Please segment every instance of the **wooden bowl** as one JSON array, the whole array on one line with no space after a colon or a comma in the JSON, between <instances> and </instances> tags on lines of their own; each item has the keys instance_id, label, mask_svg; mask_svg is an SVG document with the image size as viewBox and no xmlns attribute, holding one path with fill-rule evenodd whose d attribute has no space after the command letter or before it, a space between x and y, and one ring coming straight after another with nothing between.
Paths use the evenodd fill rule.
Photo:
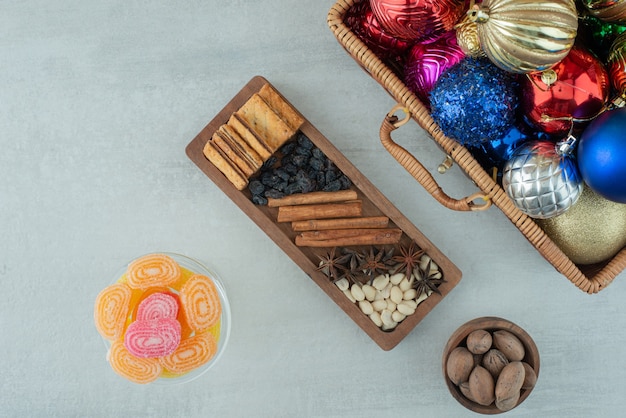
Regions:
<instances>
[{"instance_id":1,"label":"wooden bowl","mask_svg":"<svg viewBox=\"0 0 626 418\"><path fill-rule=\"evenodd\" d=\"M494 403L487 406L481 405L470 400L463 395L458 387L447 377L446 366L450 352L460 346L466 346L466 337L473 331L480 329L486 330L491 332L499 330L505 330L513 334L524 344L525 354L523 361L529 364L539 377L540 359L538 350L533 340L527 332L515 324L507 320L496 317L480 317L472 320L464 324L455 331L448 340L443 352L442 365L443 375L447 386L451 394L458 402L471 411L484 414L498 414L504 412L497 408ZM532 389L522 389L518 403L515 407L519 406L532 392Z\"/></svg>"}]
</instances>

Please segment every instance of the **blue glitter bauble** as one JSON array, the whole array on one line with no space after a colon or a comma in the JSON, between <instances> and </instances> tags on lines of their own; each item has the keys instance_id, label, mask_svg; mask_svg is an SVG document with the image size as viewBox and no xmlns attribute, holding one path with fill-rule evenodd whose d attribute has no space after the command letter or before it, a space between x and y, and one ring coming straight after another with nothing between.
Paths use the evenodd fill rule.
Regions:
<instances>
[{"instance_id":1,"label":"blue glitter bauble","mask_svg":"<svg viewBox=\"0 0 626 418\"><path fill-rule=\"evenodd\" d=\"M445 135L465 145L476 145L482 142L504 137L514 122L516 110L518 103L518 86L515 75L502 70L485 59L466 58L443 74L440 77L430 94L431 115Z\"/></svg>"},{"instance_id":2,"label":"blue glitter bauble","mask_svg":"<svg viewBox=\"0 0 626 418\"><path fill-rule=\"evenodd\" d=\"M584 181L593 191L609 200L626 204L626 138L624 134L626 130L626 108L619 108L604 113L596 118L591 123L582 133L578 147L577 154L578 166Z\"/></svg>"}]
</instances>

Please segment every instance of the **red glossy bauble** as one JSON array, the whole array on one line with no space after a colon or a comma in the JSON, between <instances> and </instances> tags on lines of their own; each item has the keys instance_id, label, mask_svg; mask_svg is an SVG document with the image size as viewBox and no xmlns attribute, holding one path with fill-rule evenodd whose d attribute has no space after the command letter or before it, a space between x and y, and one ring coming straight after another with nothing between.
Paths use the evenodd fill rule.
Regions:
<instances>
[{"instance_id":1,"label":"red glossy bauble","mask_svg":"<svg viewBox=\"0 0 626 418\"><path fill-rule=\"evenodd\" d=\"M383 30L371 9L369 2L365 1L356 4L349 9L345 17L345 23L378 57L384 60L389 59L394 59L404 54L412 44L397 38L390 35Z\"/></svg>"},{"instance_id":2,"label":"red glossy bauble","mask_svg":"<svg viewBox=\"0 0 626 418\"><path fill-rule=\"evenodd\" d=\"M546 71L530 73L521 79L522 110L528 121L538 129L551 135L564 136L568 134L573 125L577 128L582 127L598 114L607 101L610 89L610 85L607 71L604 66L593 54L583 47L578 45L573 47L567 56L558 64Z\"/></svg>"},{"instance_id":3,"label":"red glossy bauble","mask_svg":"<svg viewBox=\"0 0 626 418\"><path fill-rule=\"evenodd\" d=\"M454 26L461 18L465 11L465 0L370 0L371 9L385 31L394 37L411 42L428 42L437 38L444 32L452 30Z\"/></svg>"}]
</instances>

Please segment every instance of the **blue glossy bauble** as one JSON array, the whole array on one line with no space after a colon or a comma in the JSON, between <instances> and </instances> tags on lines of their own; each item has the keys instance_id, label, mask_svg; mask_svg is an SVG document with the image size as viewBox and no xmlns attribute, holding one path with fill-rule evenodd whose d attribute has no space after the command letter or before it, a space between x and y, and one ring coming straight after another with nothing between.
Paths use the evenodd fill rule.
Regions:
<instances>
[{"instance_id":1,"label":"blue glossy bauble","mask_svg":"<svg viewBox=\"0 0 626 418\"><path fill-rule=\"evenodd\" d=\"M580 138L577 153L577 160L580 172L586 184L598 194L609 200L621 203L626 203L626 108L618 108L604 113L596 118L583 132Z\"/></svg>"}]
</instances>

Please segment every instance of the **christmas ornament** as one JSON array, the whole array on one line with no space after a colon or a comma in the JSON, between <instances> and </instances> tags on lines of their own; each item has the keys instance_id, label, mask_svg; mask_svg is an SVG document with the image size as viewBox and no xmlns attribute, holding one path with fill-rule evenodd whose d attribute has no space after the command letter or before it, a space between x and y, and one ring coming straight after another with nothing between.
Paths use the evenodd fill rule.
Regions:
<instances>
[{"instance_id":1,"label":"christmas ornament","mask_svg":"<svg viewBox=\"0 0 626 418\"><path fill-rule=\"evenodd\" d=\"M618 36L626 31L626 26L621 24L605 22L595 17L585 14L579 14L579 24L577 36L577 41L581 42L601 60L604 64L608 56L611 45Z\"/></svg>"},{"instance_id":2,"label":"christmas ornament","mask_svg":"<svg viewBox=\"0 0 626 418\"><path fill-rule=\"evenodd\" d=\"M503 136L514 122L516 109L518 105L518 86L515 76L498 68L486 59L466 58L440 76L429 96L431 107L431 116L437 122L444 134L464 145L472 145Z\"/></svg>"},{"instance_id":3,"label":"christmas ornament","mask_svg":"<svg viewBox=\"0 0 626 418\"><path fill-rule=\"evenodd\" d=\"M537 220L537 223L559 248L576 264L595 264L606 260L612 257L626 245L626 205L610 201L593 192L590 188L585 186L579 199L571 209L563 214L549 219Z\"/></svg>"},{"instance_id":4,"label":"christmas ornament","mask_svg":"<svg viewBox=\"0 0 626 418\"><path fill-rule=\"evenodd\" d=\"M455 27L457 42L459 46L467 56L477 58L486 57L486 55L480 46L480 41L478 35L478 28L476 23L470 19L467 14Z\"/></svg>"},{"instance_id":5,"label":"christmas ornament","mask_svg":"<svg viewBox=\"0 0 626 418\"><path fill-rule=\"evenodd\" d=\"M572 128L574 121L584 124L597 115L607 101L610 89L608 74L601 62L590 52L581 46L574 46L566 57L552 68L541 72L536 72L528 74L520 80L521 90L521 103L522 111L529 122L539 129L547 133L561 137L566 136Z\"/></svg>"},{"instance_id":6,"label":"christmas ornament","mask_svg":"<svg viewBox=\"0 0 626 418\"><path fill-rule=\"evenodd\" d=\"M505 163L503 171L502 186L517 208L532 218L544 219L559 215L568 210L578 199L582 190L582 183L574 161L570 156L572 148L571 142L562 142L557 145L549 141L533 141L520 146L515 150L511 159Z\"/></svg>"},{"instance_id":7,"label":"christmas ornament","mask_svg":"<svg viewBox=\"0 0 626 418\"><path fill-rule=\"evenodd\" d=\"M581 0L581 2L586 9L594 16L604 21L611 22L617 22L626 23L626 0Z\"/></svg>"},{"instance_id":8,"label":"christmas ornament","mask_svg":"<svg viewBox=\"0 0 626 418\"><path fill-rule=\"evenodd\" d=\"M394 60L399 59L410 47L410 43L399 39L388 34L383 30L373 13L368 2L362 2L356 4L349 9L345 17L345 22L353 31L377 56L383 60L389 59Z\"/></svg>"},{"instance_id":9,"label":"christmas ornament","mask_svg":"<svg viewBox=\"0 0 626 418\"><path fill-rule=\"evenodd\" d=\"M466 56L458 45L456 35L454 31L448 31L435 41L427 44L421 43L414 45L411 49L406 60L406 64L404 72L405 76L405 83L409 89L413 92L424 102L428 103L428 95L443 72L460 62Z\"/></svg>"},{"instance_id":10,"label":"christmas ornament","mask_svg":"<svg viewBox=\"0 0 626 418\"><path fill-rule=\"evenodd\" d=\"M546 70L564 58L572 47L577 33L578 17L574 0L485 0L481 3L473 6L469 12L469 18L477 24L481 47L492 62L504 70L517 73L523 73Z\"/></svg>"},{"instance_id":11,"label":"christmas ornament","mask_svg":"<svg viewBox=\"0 0 626 418\"><path fill-rule=\"evenodd\" d=\"M621 203L626 203L626 108L618 108L606 112L599 116L583 131L578 145L577 156L578 167L585 183L597 193L607 199Z\"/></svg>"},{"instance_id":12,"label":"christmas ornament","mask_svg":"<svg viewBox=\"0 0 626 418\"><path fill-rule=\"evenodd\" d=\"M615 39L610 48L607 60L607 67L612 86L619 96L626 93L626 31Z\"/></svg>"},{"instance_id":13,"label":"christmas ornament","mask_svg":"<svg viewBox=\"0 0 626 418\"><path fill-rule=\"evenodd\" d=\"M383 29L390 35L406 41L415 42L426 42L434 40L444 32L451 30L460 19L464 11L465 5L465 0L369 0L370 5L373 12Z\"/></svg>"}]
</instances>

